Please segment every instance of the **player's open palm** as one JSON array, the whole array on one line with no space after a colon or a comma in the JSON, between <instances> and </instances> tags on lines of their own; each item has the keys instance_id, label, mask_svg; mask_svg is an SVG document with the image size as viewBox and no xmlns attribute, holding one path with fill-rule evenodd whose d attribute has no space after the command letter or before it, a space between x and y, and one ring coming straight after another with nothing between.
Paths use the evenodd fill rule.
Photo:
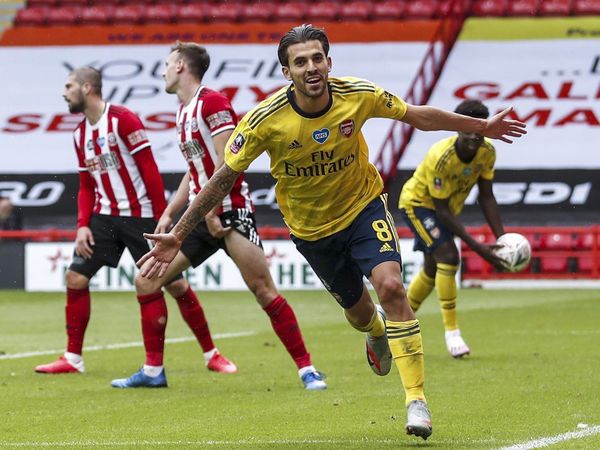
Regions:
<instances>
[{"instance_id":1,"label":"player's open palm","mask_svg":"<svg viewBox=\"0 0 600 450\"><path fill-rule=\"evenodd\" d=\"M181 245L181 241L177 239L172 233L160 234L152 234L144 233L145 238L154 241L155 245L152 250L144 255L137 263L140 268L140 273L142 277L151 278L160 277L164 275L170 263L176 256Z\"/></svg>"},{"instance_id":2,"label":"player's open palm","mask_svg":"<svg viewBox=\"0 0 600 450\"><path fill-rule=\"evenodd\" d=\"M520 121L507 119L506 116L512 111L512 107L510 107L488 119L488 124L483 133L484 136L489 138L498 139L504 142L510 143L514 142L511 138L518 138L527 133L526 129L526 124Z\"/></svg>"}]
</instances>

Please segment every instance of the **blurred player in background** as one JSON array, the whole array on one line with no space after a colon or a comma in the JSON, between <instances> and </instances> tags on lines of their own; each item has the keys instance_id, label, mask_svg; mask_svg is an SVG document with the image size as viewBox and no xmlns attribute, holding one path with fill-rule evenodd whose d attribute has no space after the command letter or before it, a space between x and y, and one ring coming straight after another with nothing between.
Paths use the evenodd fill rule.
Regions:
<instances>
[{"instance_id":1,"label":"blurred player in background","mask_svg":"<svg viewBox=\"0 0 600 450\"><path fill-rule=\"evenodd\" d=\"M322 376L313 366L293 310L277 290L271 277L256 226L249 190L241 172L236 178L230 191L205 217L186 238L172 265L164 275L152 280L138 276L135 281L138 291L148 296L155 295L162 285L190 265L196 267L221 248L234 260L244 280L269 318L273 329L296 364L299 376L307 390L321 390L327 387ZM167 233L171 227L174 218L204 187L213 174L223 163L225 145L237 123L237 117L228 99L220 93L212 90L202 84L203 77L210 64L210 57L204 47L194 43L176 43L166 61L164 75L166 92L176 94L181 103L177 115L177 135L179 148L188 164L188 170L181 182L177 192L159 220L156 233Z\"/></svg>"},{"instance_id":2,"label":"blurred player in background","mask_svg":"<svg viewBox=\"0 0 600 450\"><path fill-rule=\"evenodd\" d=\"M456 277L460 262L459 253L453 238L457 235L476 253L500 270L504 270L503 261L492 252L496 246L483 244L475 240L466 230L458 217L464 206L464 202L473 186L477 183L479 191L478 202L492 231L498 239L504 232L499 210L492 188L496 155L494 145L479 132L460 132L455 136L441 140L431 147L411 178L404 185L400 195L399 206L403 217L415 236L414 249L424 253L424 265L409 285L407 292L410 305L415 313L435 286L440 304L447 348L453 357L459 358L469 354L470 350L461 335L457 320L456 305L457 288ZM456 107L455 113L485 120L490 116L487 107L477 100L466 100Z\"/></svg>"},{"instance_id":3,"label":"blurred player in background","mask_svg":"<svg viewBox=\"0 0 600 450\"><path fill-rule=\"evenodd\" d=\"M276 180L277 200L298 250L304 255L327 289L343 308L347 319L354 328L366 333L367 361L377 375L387 375L394 359L405 390L407 413L406 432L426 439L432 432L431 417L425 400L423 350L419 323L408 303L402 282L401 261L394 223L386 205L382 179L374 165L369 162L368 151L361 129L366 120L373 117L383 117L404 121L420 129L429 130L443 129L477 133L507 140L505 135L518 136L524 132L520 122L503 120L509 109L489 120L471 118L426 106L413 106L368 81L350 77L328 78L332 60L328 57L329 43L325 31L307 24L294 28L284 35L279 44L278 55L284 75L291 85L279 91L249 112L237 126L226 146L225 163L207 183L169 234L145 235L158 243L141 261L141 275L150 278L164 275L186 237L207 214L230 192L239 176L265 150L271 158L271 173ZM366 275L374 287L382 307L376 306L362 280Z\"/></svg>"},{"instance_id":4,"label":"blurred player in background","mask_svg":"<svg viewBox=\"0 0 600 450\"><path fill-rule=\"evenodd\" d=\"M22 229L22 217L20 209L15 207L9 198L0 196L0 230L18 230Z\"/></svg>"},{"instance_id":5,"label":"blurred player in background","mask_svg":"<svg viewBox=\"0 0 600 450\"><path fill-rule=\"evenodd\" d=\"M50 374L84 372L82 350L85 331L90 317L89 280L104 266L116 267L125 247L136 260L149 250L149 244L140 234L154 230L166 204L164 188L145 130L138 116L125 107L112 105L102 99L102 78L98 71L88 66L72 71L66 82L63 95L71 113L83 113L85 117L74 132L74 144L79 164L80 184L78 196L78 210L77 233L72 263L66 273L67 295L66 313L67 351L56 362L35 367L37 372ZM163 356L167 310L165 300L160 292L150 296L138 293L146 358L142 371L149 380L153 375L152 382L138 385L166 386L163 364ZM187 281L178 273L172 277L166 288L176 300L183 317L196 336L203 350L207 366L211 370L222 372L236 372L235 365L222 356L214 345L202 307Z\"/></svg>"}]
</instances>

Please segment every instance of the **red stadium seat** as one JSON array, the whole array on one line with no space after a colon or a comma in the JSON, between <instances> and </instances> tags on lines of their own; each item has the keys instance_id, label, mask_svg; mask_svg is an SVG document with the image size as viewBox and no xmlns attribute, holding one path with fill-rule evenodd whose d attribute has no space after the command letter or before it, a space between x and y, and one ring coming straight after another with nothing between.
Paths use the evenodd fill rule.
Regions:
<instances>
[{"instance_id":1,"label":"red stadium seat","mask_svg":"<svg viewBox=\"0 0 600 450\"><path fill-rule=\"evenodd\" d=\"M177 12L177 6L170 4L159 4L155 5L149 5L144 8L145 23L149 24L164 24L173 22Z\"/></svg>"},{"instance_id":2,"label":"red stadium seat","mask_svg":"<svg viewBox=\"0 0 600 450\"><path fill-rule=\"evenodd\" d=\"M98 6L113 5L118 5L128 0L91 0L89 1L90 5Z\"/></svg>"},{"instance_id":3,"label":"red stadium seat","mask_svg":"<svg viewBox=\"0 0 600 450\"><path fill-rule=\"evenodd\" d=\"M79 7L59 7L57 8L50 8L47 13L47 20L49 25L57 26L62 25L73 25L79 22L81 18L81 13L82 9Z\"/></svg>"},{"instance_id":4,"label":"red stadium seat","mask_svg":"<svg viewBox=\"0 0 600 450\"><path fill-rule=\"evenodd\" d=\"M289 2L276 5L275 10L275 16L276 20L283 21L289 21L298 22L304 20L306 13L307 7L305 3L301 2Z\"/></svg>"},{"instance_id":5,"label":"red stadium seat","mask_svg":"<svg viewBox=\"0 0 600 450\"><path fill-rule=\"evenodd\" d=\"M57 0L55 4L62 6L74 6L85 7L89 5L90 4L90 0Z\"/></svg>"},{"instance_id":6,"label":"red stadium seat","mask_svg":"<svg viewBox=\"0 0 600 450\"><path fill-rule=\"evenodd\" d=\"M489 241L487 235L483 233L474 233L470 235L478 242L481 243L486 243L490 244L494 242L493 237L490 236ZM461 240L461 250L464 251L469 250L468 246L465 242Z\"/></svg>"},{"instance_id":7,"label":"red stadium seat","mask_svg":"<svg viewBox=\"0 0 600 450\"><path fill-rule=\"evenodd\" d=\"M475 254L470 254L468 255L464 255L462 259L463 265L463 269L466 274L472 275L476 275L484 273L487 271L487 263L479 255Z\"/></svg>"},{"instance_id":8,"label":"red stadium seat","mask_svg":"<svg viewBox=\"0 0 600 450\"><path fill-rule=\"evenodd\" d=\"M275 13L275 5L270 2L264 2L260 3L251 3L242 5L241 10L241 20L245 22L260 21L264 22L272 19Z\"/></svg>"},{"instance_id":9,"label":"red stadium seat","mask_svg":"<svg viewBox=\"0 0 600 450\"><path fill-rule=\"evenodd\" d=\"M509 16L533 16L537 15L538 9L538 0L515 0L508 3L507 14Z\"/></svg>"},{"instance_id":10,"label":"red stadium seat","mask_svg":"<svg viewBox=\"0 0 600 450\"><path fill-rule=\"evenodd\" d=\"M15 18L15 25L20 26L40 26L46 24L46 16L48 9L44 7L29 7L27 8L23 8L17 11Z\"/></svg>"},{"instance_id":11,"label":"red stadium seat","mask_svg":"<svg viewBox=\"0 0 600 450\"><path fill-rule=\"evenodd\" d=\"M541 238L541 250L572 250L575 246L575 240L571 233L551 233L549 234L544 234Z\"/></svg>"},{"instance_id":12,"label":"red stadium seat","mask_svg":"<svg viewBox=\"0 0 600 450\"><path fill-rule=\"evenodd\" d=\"M575 248L577 250L592 250L594 245L594 233L579 233L576 239Z\"/></svg>"},{"instance_id":13,"label":"red stadium seat","mask_svg":"<svg viewBox=\"0 0 600 450\"><path fill-rule=\"evenodd\" d=\"M117 8L114 13L113 22L116 24L136 24L142 22L144 17L144 5L123 5Z\"/></svg>"},{"instance_id":14,"label":"red stadium seat","mask_svg":"<svg viewBox=\"0 0 600 450\"><path fill-rule=\"evenodd\" d=\"M541 238L539 234L535 233L529 233L524 232L520 234L522 234L529 242L533 253L539 250L540 250L541 244Z\"/></svg>"},{"instance_id":15,"label":"red stadium seat","mask_svg":"<svg viewBox=\"0 0 600 450\"><path fill-rule=\"evenodd\" d=\"M370 18L373 7L372 1L351 1L347 3L342 3L340 9L340 16L342 20L359 20L364 21Z\"/></svg>"},{"instance_id":16,"label":"red stadium seat","mask_svg":"<svg viewBox=\"0 0 600 450\"><path fill-rule=\"evenodd\" d=\"M203 4L194 3L192 4L188 4L182 5L177 8L175 21L179 22L186 23L199 23L204 22L207 16L208 10L207 6Z\"/></svg>"},{"instance_id":17,"label":"red stadium seat","mask_svg":"<svg viewBox=\"0 0 600 450\"><path fill-rule=\"evenodd\" d=\"M405 9L406 4L402 1L394 0L382 0L384 1L374 3L371 14L373 19L380 20L390 20L399 19L403 16Z\"/></svg>"},{"instance_id":18,"label":"red stadium seat","mask_svg":"<svg viewBox=\"0 0 600 450\"><path fill-rule=\"evenodd\" d=\"M476 0L473 5L471 10L471 14L475 16L503 16L506 14L507 4L507 0Z\"/></svg>"},{"instance_id":19,"label":"red stadium seat","mask_svg":"<svg viewBox=\"0 0 600 450\"><path fill-rule=\"evenodd\" d=\"M231 3L207 4L207 13L206 20L209 22L233 22L237 21L240 16L241 3L236 2Z\"/></svg>"},{"instance_id":20,"label":"red stadium seat","mask_svg":"<svg viewBox=\"0 0 600 450\"><path fill-rule=\"evenodd\" d=\"M600 15L600 0L575 0L573 8L573 13L577 15Z\"/></svg>"},{"instance_id":21,"label":"red stadium seat","mask_svg":"<svg viewBox=\"0 0 600 450\"><path fill-rule=\"evenodd\" d=\"M322 1L315 3L311 4L307 4L306 16L308 20L313 21L317 24L322 21L336 21L339 17L340 9L340 5L338 2L330 1Z\"/></svg>"},{"instance_id":22,"label":"red stadium seat","mask_svg":"<svg viewBox=\"0 0 600 450\"><path fill-rule=\"evenodd\" d=\"M540 262L540 269L542 273L568 273L568 257L542 256Z\"/></svg>"},{"instance_id":23,"label":"red stadium seat","mask_svg":"<svg viewBox=\"0 0 600 450\"><path fill-rule=\"evenodd\" d=\"M411 19L429 19L433 18L437 16L439 12L439 5L437 1L433 0L416 0L408 3L406 7L405 14L406 18Z\"/></svg>"},{"instance_id":24,"label":"red stadium seat","mask_svg":"<svg viewBox=\"0 0 600 450\"><path fill-rule=\"evenodd\" d=\"M591 255L587 255L583 256L584 255L577 257L577 271L581 273L592 273L593 269L593 259Z\"/></svg>"},{"instance_id":25,"label":"red stadium seat","mask_svg":"<svg viewBox=\"0 0 600 450\"><path fill-rule=\"evenodd\" d=\"M35 7L42 7L55 6L57 2L55 1L57 0L27 0L27 7L22 9L29 9Z\"/></svg>"},{"instance_id":26,"label":"red stadium seat","mask_svg":"<svg viewBox=\"0 0 600 450\"><path fill-rule=\"evenodd\" d=\"M572 0L545 0L540 3L539 12L540 16L567 16L571 14Z\"/></svg>"},{"instance_id":27,"label":"red stadium seat","mask_svg":"<svg viewBox=\"0 0 600 450\"><path fill-rule=\"evenodd\" d=\"M103 5L101 6L93 6L85 8L81 11L81 20L83 25L100 25L113 23L112 22L115 12L115 5Z\"/></svg>"}]
</instances>

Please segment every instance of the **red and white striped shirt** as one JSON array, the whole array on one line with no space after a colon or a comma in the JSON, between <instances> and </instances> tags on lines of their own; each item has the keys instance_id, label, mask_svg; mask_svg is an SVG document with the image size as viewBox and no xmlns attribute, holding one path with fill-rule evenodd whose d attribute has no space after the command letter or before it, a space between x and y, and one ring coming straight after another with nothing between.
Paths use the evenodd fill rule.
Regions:
<instances>
[{"instance_id":1,"label":"red and white striped shirt","mask_svg":"<svg viewBox=\"0 0 600 450\"><path fill-rule=\"evenodd\" d=\"M74 143L79 163L80 183L78 202L78 226L88 226L92 212L98 214L129 217L152 217L158 219L166 207L163 182L154 159L145 129L139 117L127 108L106 103L105 111L98 122L93 125L85 118L74 131Z\"/></svg>"},{"instance_id":2,"label":"red and white striped shirt","mask_svg":"<svg viewBox=\"0 0 600 450\"><path fill-rule=\"evenodd\" d=\"M177 114L177 131L179 147L189 166L190 178L189 201L191 202L196 195L213 175L218 157L212 138L222 132L234 129L237 123L237 117L228 99L222 93L200 86L193 99L186 105L181 105ZM247 183L244 180L244 175L240 174L231 191L224 199L220 209L217 214L234 209L244 208L254 211Z\"/></svg>"}]
</instances>

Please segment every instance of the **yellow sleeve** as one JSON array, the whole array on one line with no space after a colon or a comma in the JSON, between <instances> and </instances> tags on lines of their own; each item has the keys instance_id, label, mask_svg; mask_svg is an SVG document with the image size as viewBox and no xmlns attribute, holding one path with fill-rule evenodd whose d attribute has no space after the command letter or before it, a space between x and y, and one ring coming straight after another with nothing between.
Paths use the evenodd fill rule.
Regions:
<instances>
[{"instance_id":1,"label":"yellow sleeve","mask_svg":"<svg viewBox=\"0 0 600 450\"><path fill-rule=\"evenodd\" d=\"M251 129L244 117L236 127L229 139L225 147L225 163L232 169L237 172L244 172L252 162L265 150L265 146L261 139L258 138L255 130Z\"/></svg>"},{"instance_id":2,"label":"yellow sleeve","mask_svg":"<svg viewBox=\"0 0 600 450\"><path fill-rule=\"evenodd\" d=\"M372 117L379 117L400 120L404 117L407 109L407 105L402 99L378 86L375 86L375 91L373 94L373 100Z\"/></svg>"}]
</instances>

